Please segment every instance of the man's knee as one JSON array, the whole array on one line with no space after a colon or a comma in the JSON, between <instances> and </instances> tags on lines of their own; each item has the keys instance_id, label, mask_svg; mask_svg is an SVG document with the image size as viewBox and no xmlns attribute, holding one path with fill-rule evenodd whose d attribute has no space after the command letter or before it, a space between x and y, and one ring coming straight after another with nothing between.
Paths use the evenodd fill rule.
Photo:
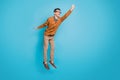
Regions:
<instances>
[{"instance_id":1,"label":"man's knee","mask_svg":"<svg viewBox=\"0 0 120 80\"><path fill-rule=\"evenodd\" d=\"M47 50L48 49L48 45L44 45L44 49Z\"/></svg>"},{"instance_id":2,"label":"man's knee","mask_svg":"<svg viewBox=\"0 0 120 80\"><path fill-rule=\"evenodd\" d=\"M51 46L51 50L54 50L54 46Z\"/></svg>"}]
</instances>

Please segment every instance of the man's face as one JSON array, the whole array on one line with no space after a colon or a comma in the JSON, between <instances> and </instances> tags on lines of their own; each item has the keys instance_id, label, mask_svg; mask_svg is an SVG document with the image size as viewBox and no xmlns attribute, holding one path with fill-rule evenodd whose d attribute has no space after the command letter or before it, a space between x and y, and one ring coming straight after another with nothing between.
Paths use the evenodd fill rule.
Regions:
<instances>
[{"instance_id":1,"label":"man's face","mask_svg":"<svg viewBox=\"0 0 120 80\"><path fill-rule=\"evenodd\" d=\"M55 16L60 17L61 11L60 10L56 10L54 13Z\"/></svg>"}]
</instances>

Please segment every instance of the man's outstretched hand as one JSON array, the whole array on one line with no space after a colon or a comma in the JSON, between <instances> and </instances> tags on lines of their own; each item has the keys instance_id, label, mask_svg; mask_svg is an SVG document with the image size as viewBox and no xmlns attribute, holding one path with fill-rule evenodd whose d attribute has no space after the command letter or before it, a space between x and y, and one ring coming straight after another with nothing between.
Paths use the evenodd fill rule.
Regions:
<instances>
[{"instance_id":1,"label":"man's outstretched hand","mask_svg":"<svg viewBox=\"0 0 120 80\"><path fill-rule=\"evenodd\" d=\"M75 7L75 5L72 5L70 10L73 11Z\"/></svg>"},{"instance_id":2,"label":"man's outstretched hand","mask_svg":"<svg viewBox=\"0 0 120 80\"><path fill-rule=\"evenodd\" d=\"M37 30L39 29L36 27L32 29Z\"/></svg>"}]
</instances>

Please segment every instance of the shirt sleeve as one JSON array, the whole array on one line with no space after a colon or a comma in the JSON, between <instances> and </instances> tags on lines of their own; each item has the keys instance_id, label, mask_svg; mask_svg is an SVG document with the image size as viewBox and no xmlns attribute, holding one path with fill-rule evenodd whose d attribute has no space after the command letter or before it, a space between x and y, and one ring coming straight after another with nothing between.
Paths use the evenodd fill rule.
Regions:
<instances>
[{"instance_id":1,"label":"shirt sleeve","mask_svg":"<svg viewBox=\"0 0 120 80\"><path fill-rule=\"evenodd\" d=\"M61 17L61 21L63 21L70 15L72 11L70 10L69 10Z\"/></svg>"},{"instance_id":2,"label":"shirt sleeve","mask_svg":"<svg viewBox=\"0 0 120 80\"><path fill-rule=\"evenodd\" d=\"M48 18L47 21L36 28L38 29L42 28L48 25Z\"/></svg>"}]
</instances>

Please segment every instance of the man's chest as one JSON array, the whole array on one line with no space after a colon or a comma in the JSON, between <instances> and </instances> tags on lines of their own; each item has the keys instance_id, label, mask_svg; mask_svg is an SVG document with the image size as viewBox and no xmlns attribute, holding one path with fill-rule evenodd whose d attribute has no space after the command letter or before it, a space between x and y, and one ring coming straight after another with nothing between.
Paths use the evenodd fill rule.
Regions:
<instances>
[{"instance_id":1,"label":"man's chest","mask_svg":"<svg viewBox=\"0 0 120 80\"><path fill-rule=\"evenodd\" d=\"M55 26L56 24L56 26L60 24L61 23L61 19L54 20L56 19L52 18L53 19L49 20L49 26Z\"/></svg>"}]
</instances>

